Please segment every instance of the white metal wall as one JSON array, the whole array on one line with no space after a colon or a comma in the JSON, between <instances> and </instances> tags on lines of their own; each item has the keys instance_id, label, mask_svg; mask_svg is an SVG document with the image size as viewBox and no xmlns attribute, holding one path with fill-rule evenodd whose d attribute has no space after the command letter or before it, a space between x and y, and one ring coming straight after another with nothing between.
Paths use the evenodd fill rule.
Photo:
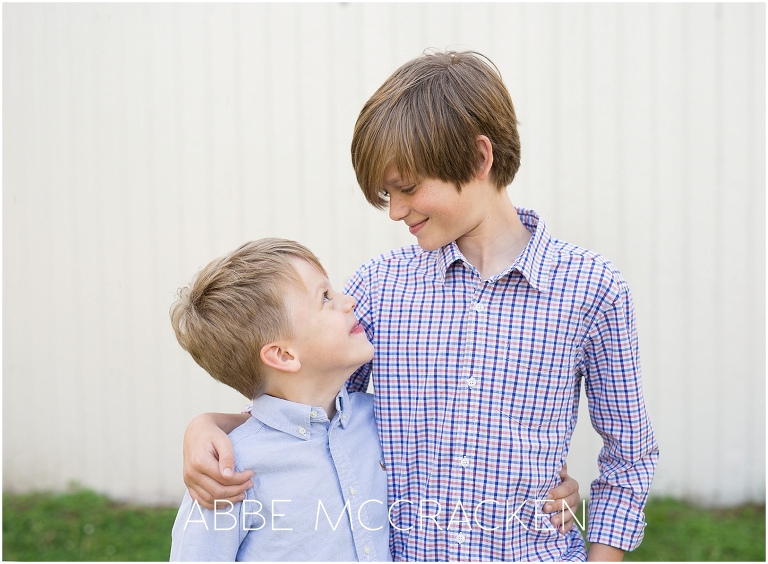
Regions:
<instances>
[{"instance_id":1,"label":"white metal wall","mask_svg":"<svg viewBox=\"0 0 768 564\"><path fill-rule=\"evenodd\" d=\"M405 229L367 206L356 185L348 154L352 128L362 104L395 68L428 47L472 48L490 56L500 69L516 104L523 147L522 168L510 191L513 202L540 210L555 236L606 254L623 272L633 289L637 310L648 408L661 445L661 460L653 491L720 505L765 498L765 4L169 4L3 4L3 487L18 490L63 487L72 480L122 499L175 504L181 496L181 437L187 421L204 410L240 411L246 400L210 379L175 343L167 313L175 290L209 260L248 239L278 235L304 241L321 257L339 288L362 262L388 248L413 242ZM586 494L594 472L598 440L584 411L568 462Z\"/></svg>"}]
</instances>

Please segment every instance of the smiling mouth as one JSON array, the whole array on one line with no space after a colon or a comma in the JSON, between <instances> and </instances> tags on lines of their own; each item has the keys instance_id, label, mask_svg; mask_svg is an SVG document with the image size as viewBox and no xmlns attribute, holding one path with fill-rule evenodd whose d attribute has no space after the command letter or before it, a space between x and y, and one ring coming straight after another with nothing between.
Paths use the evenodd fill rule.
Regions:
<instances>
[{"instance_id":1,"label":"smiling mouth","mask_svg":"<svg viewBox=\"0 0 768 564\"><path fill-rule=\"evenodd\" d=\"M409 230L411 234L416 235L423 227L428 220L428 218L419 222L409 226Z\"/></svg>"},{"instance_id":2,"label":"smiling mouth","mask_svg":"<svg viewBox=\"0 0 768 564\"><path fill-rule=\"evenodd\" d=\"M350 334L355 334L364 332L364 330L362 326L358 321L352 328L350 332Z\"/></svg>"}]
</instances>

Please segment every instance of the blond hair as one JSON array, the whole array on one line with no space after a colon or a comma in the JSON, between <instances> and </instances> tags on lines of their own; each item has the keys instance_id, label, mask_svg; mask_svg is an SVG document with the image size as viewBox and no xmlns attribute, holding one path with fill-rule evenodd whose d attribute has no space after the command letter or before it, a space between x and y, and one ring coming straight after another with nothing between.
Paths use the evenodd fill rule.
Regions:
<instances>
[{"instance_id":1,"label":"blond hair","mask_svg":"<svg viewBox=\"0 0 768 564\"><path fill-rule=\"evenodd\" d=\"M448 51L423 54L398 68L371 97L361 111L355 126L351 149L353 166L360 186L368 202L379 209L386 207L387 201L383 185L384 171L392 162L403 177L408 179L435 178L455 184L458 190L475 177L480 160L476 140L479 135L485 135L491 141L494 159L490 177L500 191L511 183L520 165L520 144L515 113L511 98L495 65L486 57L473 51L461 52Z\"/></svg>"},{"instance_id":2,"label":"blond hair","mask_svg":"<svg viewBox=\"0 0 768 564\"><path fill-rule=\"evenodd\" d=\"M213 261L199 272L188 287L180 288L176 300L170 308L171 321L179 344L191 355L196 362L217 380L226 384L251 399L261 394L263 389L263 365L260 358L260 351L264 345L278 339L292 337L292 326L285 304L285 290L290 285L306 290L299 274L290 259L295 258L306 260L327 276L326 271L312 252L298 242L276 238L266 238L246 243L226 256Z\"/></svg>"}]
</instances>

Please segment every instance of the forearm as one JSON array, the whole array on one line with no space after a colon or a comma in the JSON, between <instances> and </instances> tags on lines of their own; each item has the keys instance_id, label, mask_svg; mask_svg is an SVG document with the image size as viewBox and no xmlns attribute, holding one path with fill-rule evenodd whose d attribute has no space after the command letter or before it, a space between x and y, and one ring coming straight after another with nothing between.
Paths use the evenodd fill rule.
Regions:
<instances>
[{"instance_id":1,"label":"forearm","mask_svg":"<svg viewBox=\"0 0 768 564\"><path fill-rule=\"evenodd\" d=\"M589 551L587 561L597 562L601 561L606 562L618 562L623 561L624 551L614 547L599 543L591 543Z\"/></svg>"},{"instance_id":2,"label":"forearm","mask_svg":"<svg viewBox=\"0 0 768 564\"><path fill-rule=\"evenodd\" d=\"M187 429L200 426L206 427L213 425L221 429L224 433L228 434L248 420L251 414L246 413L237 414L221 413L212 413L204 413L195 417L189 424Z\"/></svg>"}]
</instances>

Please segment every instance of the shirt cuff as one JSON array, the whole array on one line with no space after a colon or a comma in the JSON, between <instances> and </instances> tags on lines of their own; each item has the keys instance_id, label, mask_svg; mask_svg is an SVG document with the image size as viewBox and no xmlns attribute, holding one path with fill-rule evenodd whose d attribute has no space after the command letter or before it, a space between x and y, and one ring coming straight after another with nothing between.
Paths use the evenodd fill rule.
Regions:
<instances>
[{"instance_id":1,"label":"shirt cuff","mask_svg":"<svg viewBox=\"0 0 768 564\"><path fill-rule=\"evenodd\" d=\"M646 523L644 514L642 510L647 494L638 495L624 488L612 487L605 484L598 484L592 483L589 509L587 541L591 543L600 543L626 551L631 551L637 548L643 540ZM643 498L638 504L638 496Z\"/></svg>"}]
</instances>

